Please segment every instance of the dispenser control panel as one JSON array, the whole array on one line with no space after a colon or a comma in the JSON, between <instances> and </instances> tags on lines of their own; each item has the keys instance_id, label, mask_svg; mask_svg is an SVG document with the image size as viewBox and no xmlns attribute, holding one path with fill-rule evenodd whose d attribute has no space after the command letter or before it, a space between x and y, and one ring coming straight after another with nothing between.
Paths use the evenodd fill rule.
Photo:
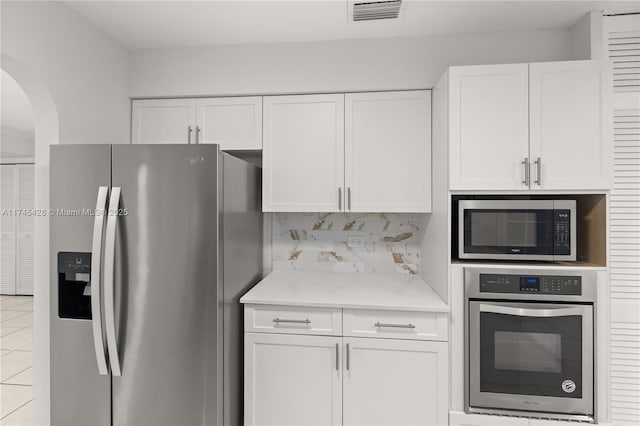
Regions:
<instances>
[{"instance_id":1,"label":"dispenser control panel","mask_svg":"<svg viewBox=\"0 0 640 426\"><path fill-rule=\"evenodd\" d=\"M61 318L74 319L91 319L91 253L83 252L59 252L57 262L58 288L58 316Z\"/></svg>"}]
</instances>

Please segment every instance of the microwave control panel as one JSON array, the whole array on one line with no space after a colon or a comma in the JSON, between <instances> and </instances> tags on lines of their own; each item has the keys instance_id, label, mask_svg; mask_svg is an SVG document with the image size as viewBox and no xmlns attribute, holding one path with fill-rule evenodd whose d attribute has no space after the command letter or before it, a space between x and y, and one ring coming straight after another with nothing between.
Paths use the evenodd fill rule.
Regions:
<instances>
[{"instance_id":1,"label":"microwave control panel","mask_svg":"<svg viewBox=\"0 0 640 426\"><path fill-rule=\"evenodd\" d=\"M480 293L541 294L570 295L582 295L582 281L580 276L527 275L488 274L480 274Z\"/></svg>"},{"instance_id":2,"label":"microwave control panel","mask_svg":"<svg viewBox=\"0 0 640 426\"><path fill-rule=\"evenodd\" d=\"M570 210L566 209L556 209L554 212L554 254L559 255L569 255L571 250L570 244L571 238L570 232L571 220Z\"/></svg>"}]
</instances>

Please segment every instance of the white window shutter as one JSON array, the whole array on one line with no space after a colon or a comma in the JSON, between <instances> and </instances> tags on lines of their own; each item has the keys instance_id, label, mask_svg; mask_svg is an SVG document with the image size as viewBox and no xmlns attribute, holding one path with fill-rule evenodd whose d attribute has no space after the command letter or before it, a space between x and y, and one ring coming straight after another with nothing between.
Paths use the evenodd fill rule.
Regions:
<instances>
[{"instance_id":1,"label":"white window shutter","mask_svg":"<svg viewBox=\"0 0 640 426\"><path fill-rule=\"evenodd\" d=\"M610 260L611 328L610 333L611 385L611 419L615 425L640 425L640 15L606 17L608 50L613 77L614 184L610 199Z\"/></svg>"}]
</instances>

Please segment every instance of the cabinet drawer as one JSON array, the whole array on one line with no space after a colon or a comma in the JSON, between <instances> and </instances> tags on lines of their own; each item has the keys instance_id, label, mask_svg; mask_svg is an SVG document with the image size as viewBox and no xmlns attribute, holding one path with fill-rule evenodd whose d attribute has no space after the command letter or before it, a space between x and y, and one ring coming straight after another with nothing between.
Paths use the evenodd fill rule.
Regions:
<instances>
[{"instance_id":1,"label":"cabinet drawer","mask_svg":"<svg viewBox=\"0 0 640 426\"><path fill-rule=\"evenodd\" d=\"M410 312L394 311L345 309L343 315L344 336L385 338L448 341L447 330L448 314L444 312Z\"/></svg>"},{"instance_id":2,"label":"cabinet drawer","mask_svg":"<svg viewBox=\"0 0 640 426\"><path fill-rule=\"evenodd\" d=\"M262 305L245 305L244 316L246 332L256 332L322 335L342 335L342 309Z\"/></svg>"}]
</instances>

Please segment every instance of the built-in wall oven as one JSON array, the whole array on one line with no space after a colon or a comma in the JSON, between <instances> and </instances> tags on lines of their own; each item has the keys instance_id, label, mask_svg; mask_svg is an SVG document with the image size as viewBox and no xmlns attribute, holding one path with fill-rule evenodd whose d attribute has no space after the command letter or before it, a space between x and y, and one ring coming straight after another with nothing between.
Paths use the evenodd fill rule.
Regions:
<instances>
[{"instance_id":1,"label":"built-in wall oven","mask_svg":"<svg viewBox=\"0 0 640 426\"><path fill-rule=\"evenodd\" d=\"M594 418L594 326L596 291L596 272L586 270L566 270L489 269L488 268L465 268L465 408L467 412L479 412L534 417L566 419L592 422Z\"/></svg>"}]
</instances>

